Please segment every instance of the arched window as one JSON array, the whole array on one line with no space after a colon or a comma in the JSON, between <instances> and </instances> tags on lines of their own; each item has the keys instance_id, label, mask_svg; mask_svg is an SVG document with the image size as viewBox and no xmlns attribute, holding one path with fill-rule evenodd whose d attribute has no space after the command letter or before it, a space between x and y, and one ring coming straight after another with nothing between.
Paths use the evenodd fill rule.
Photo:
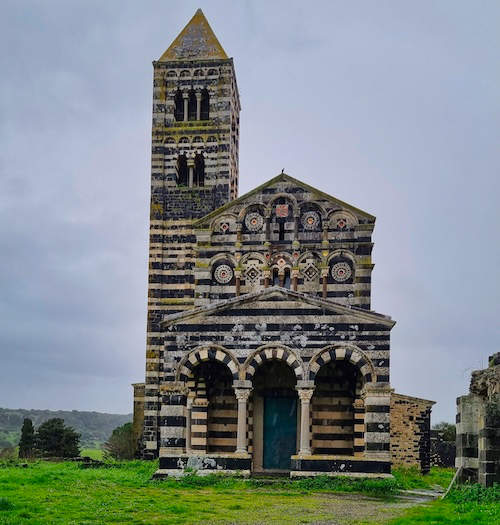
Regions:
<instances>
[{"instance_id":1,"label":"arched window","mask_svg":"<svg viewBox=\"0 0 500 525\"><path fill-rule=\"evenodd\" d=\"M200 115L201 120L208 120L209 118L209 94L207 89L206 88L202 90L201 95L201 110Z\"/></svg>"},{"instance_id":2,"label":"arched window","mask_svg":"<svg viewBox=\"0 0 500 525\"><path fill-rule=\"evenodd\" d=\"M178 185L184 186L188 186L188 171L187 160L186 155L182 154L183 155L179 155L177 162L177 181Z\"/></svg>"},{"instance_id":3,"label":"arched window","mask_svg":"<svg viewBox=\"0 0 500 525\"><path fill-rule=\"evenodd\" d=\"M174 100L175 102L174 117L176 121L183 121L184 119L184 106L182 94L180 90L177 90Z\"/></svg>"},{"instance_id":4,"label":"arched window","mask_svg":"<svg viewBox=\"0 0 500 525\"><path fill-rule=\"evenodd\" d=\"M205 174L205 164L203 154L197 154L195 157L194 171L194 175L193 186L204 186Z\"/></svg>"},{"instance_id":5,"label":"arched window","mask_svg":"<svg viewBox=\"0 0 500 525\"><path fill-rule=\"evenodd\" d=\"M285 269L284 278L283 287L287 289L290 289L291 287L291 280L290 269L288 268Z\"/></svg>"},{"instance_id":6,"label":"arched window","mask_svg":"<svg viewBox=\"0 0 500 525\"><path fill-rule=\"evenodd\" d=\"M272 240L285 241L285 235L287 232L287 222L291 223L293 220L293 209L292 204L286 197L280 197L274 201L273 205L272 228Z\"/></svg>"},{"instance_id":7,"label":"arched window","mask_svg":"<svg viewBox=\"0 0 500 525\"><path fill-rule=\"evenodd\" d=\"M196 120L197 112L197 103L196 96L194 90L190 90L189 92L188 105L188 120L193 121L191 120Z\"/></svg>"},{"instance_id":8,"label":"arched window","mask_svg":"<svg viewBox=\"0 0 500 525\"><path fill-rule=\"evenodd\" d=\"M285 268L284 273L280 274L278 268L273 269L273 286L279 286L287 289L291 289L291 274L289 268Z\"/></svg>"}]
</instances>

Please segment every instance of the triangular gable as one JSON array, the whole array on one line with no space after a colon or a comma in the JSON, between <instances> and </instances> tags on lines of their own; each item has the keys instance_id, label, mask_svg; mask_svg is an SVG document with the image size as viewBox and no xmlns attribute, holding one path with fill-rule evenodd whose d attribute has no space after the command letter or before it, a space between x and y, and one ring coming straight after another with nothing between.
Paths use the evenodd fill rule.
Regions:
<instances>
[{"instance_id":1,"label":"triangular gable","mask_svg":"<svg viewBox=\"0 0 500 525\"><path fill-rule=\"evenodd\" d=\"M192 59L228 59L227 55L210 26L201 9L198 9L192 18L160 58L159 62L166 61Z\"/></svg>"},{"instance_id":2,"label":"triangular gable","mask_svg":"<svg viewBox=\"0 0 500 525\"><path fill-rule=\"evenodd\" d=\"M256 303L268 299L276 299L291 300L304 303L340 315L348 315L360 322L365 322L381 324L391 328L396 324L390 317L370 311L355 307L344 306L327 299L322 299L276 286L273 286L259 291L246 294L229 299L220 301L215 301L207 305L195 308L166 316L162 322L163 325L172 324L194 318L207 316L217 312L252 303Z\"/></svg>"},{"instance_id":3,"label":"triangular gable","mask_svg":"<svg viewBox=\"0 0 500 525\"><path fill-rule=\"evenodd\" d=\"M326 200L336 204L354 213L373 221L376 217L368 213L328 194L309 185L284 173L280 174L238 198L231 201L195 222L195 226L202 227L210 222L219 215L225 212L233 206L243 202L250 197L257 194L266 188L282 181L290 182L310 192L318 198Z\"/></svg>"}]
</instances>

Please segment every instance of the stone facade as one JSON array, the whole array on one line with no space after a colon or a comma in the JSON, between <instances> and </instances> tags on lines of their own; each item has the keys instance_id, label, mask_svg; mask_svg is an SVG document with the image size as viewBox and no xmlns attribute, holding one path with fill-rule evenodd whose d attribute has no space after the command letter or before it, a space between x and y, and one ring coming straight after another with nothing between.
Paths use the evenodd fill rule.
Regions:
<instances>
[{"instance_id":1,"label":"stone facade","mask_svg":"<svg viewBox=\"0 0 500 525\"><path fill-rule=\"evenodd\" d=\"M390 332L395 323L390 317L371 311L371 286L374 216L283 173L238 199L239 99L233 63L217 40L200 9L154 67L151 210L149 264L148 323L144 393L144 420L141 444L143 458L160 458L159 476L182 472L187 467L203 471L290 471L292 476L341 473L351 475L389 475L391 466L390 431L391 392L390 385Z\"/></svg>"},{"instance_id":2,"label":"stone facade","mask_svg":"<svg viewBox=\"0 0 500 525\"><path fill-rule=\"evenodd\" d=\"M417 467L424 473L430 472L430 449L431 443L430 428L431 410L434 402L428 400L391 393L391 450L392 462L394 466Z\"/></svg>"},{"instance_id":3,"label":"stone facade","mask_svg":"<svg viewBox=\"0 0 500 525\"><path fill-rule=\"evenodd\" d=\"M500 353L495 353L489 360L489 368L473 372L470 387L470 394L457 398L457 413L456 424L457 428L456 447L456 466L460 471L460 480L478 482L487 487L500 482Z\"/></svg>"}]
</instances>

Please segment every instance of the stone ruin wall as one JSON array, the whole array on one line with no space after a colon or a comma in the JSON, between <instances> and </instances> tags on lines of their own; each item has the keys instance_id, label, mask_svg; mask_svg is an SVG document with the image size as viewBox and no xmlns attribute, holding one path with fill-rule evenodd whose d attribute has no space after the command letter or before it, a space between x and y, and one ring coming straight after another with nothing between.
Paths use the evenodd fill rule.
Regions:
<instances>
[{"instance_id":1,"label":"stone ruin wall","mask_svg":"<svg viewBox=\"0 0 500 525\"><path fill-rule=\"evenodd\" d=\"M492 486L496 482L500 482L500 352L489 357L489 368L472 373L470 388L470 394L457 398L457 416L456 461L455 466L460 469L459 481L477 482L486 487Z\"/></svg>"}]
</instances>

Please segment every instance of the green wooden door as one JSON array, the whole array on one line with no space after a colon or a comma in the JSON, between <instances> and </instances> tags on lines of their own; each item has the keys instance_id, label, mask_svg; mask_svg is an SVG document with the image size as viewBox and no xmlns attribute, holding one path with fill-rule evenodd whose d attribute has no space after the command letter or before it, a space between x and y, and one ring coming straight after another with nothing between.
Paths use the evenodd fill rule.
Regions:
<instances>
[{"instance_id":1,"label":"green wooden door","mask_svg":"<svg viewBox=\"0 0 500 525\"><path fill-rule=\"evenodd\" d=\"M263 465L264 469L275 469L290 470L290 457L296 453L297 402L295 398L287 397L264 397L264 404L263 453Z\"/></svg>"}]
</instances>

